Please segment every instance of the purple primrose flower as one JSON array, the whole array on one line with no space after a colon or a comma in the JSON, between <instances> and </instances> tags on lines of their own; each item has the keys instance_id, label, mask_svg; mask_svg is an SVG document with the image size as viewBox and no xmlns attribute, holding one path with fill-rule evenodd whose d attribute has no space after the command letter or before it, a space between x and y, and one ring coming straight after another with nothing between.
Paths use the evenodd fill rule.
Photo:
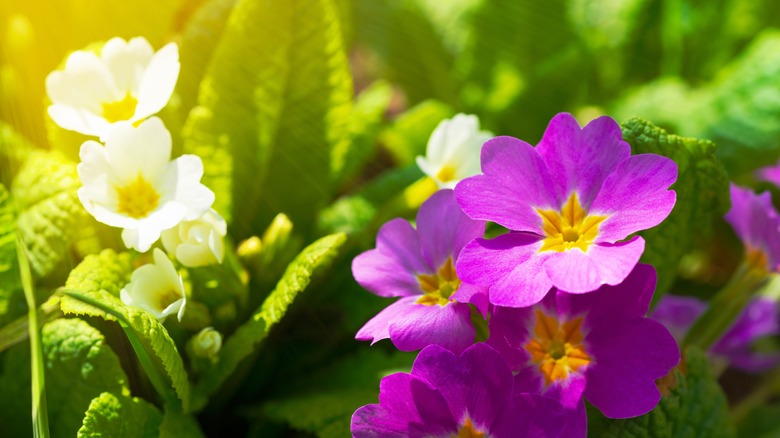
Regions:
<instances>
[{"instance_id":1,"label":"purple primrose flower","mask_svg":"<svg viewBox=\"0 0 780 438\"><path fill-rule=\"evenodd\" d=\"M609 418L626 418L642 415L652 410L660 400L661 395L654 381L664 376L678 363L680 356L676 341L663 325L644 316L648 309L656 283L655 269L650 265L638 264L622 284L614 286L605 285L590 294L571 294L554 290L541 302L531 307L519 308L500 307L491 315L489 344L503 354L516 376L515 383L516 391L538 393L560 401L564 407L580 412L583 429L585 425L583 397Z\"/></svg>"},{"instance_id":2,"label":"purple primrose flower","mask_svg":"<svg viewBox=\"0 0 780 438\"><path fill-rule=\"evenodd\" d=\"M572 293L592 292L603 285L616 285L623 281L637 263L644 250L644 240L637 236L625 241L631 234L657 225L668 216L675 204L675 192L667 189L677 179L677 166L671 159L653 154L630 155L630 145L622 140L620 127L612 118L600 117L581 129L572 115L564 113L554 116L537 147L511 137L496 137L486 142L481 153L482 174L465 179L455 188L458 202L469 217L498 223L512 231L491 240L477 239L464 247L456 266L462 280L490 287L490 303L501 306L518 307L530 306L540 301L552 287Z\"/></svg>"},{"instance_id":3,"label":"purple primrose flower","mask_svg":"<svg viewBox=\"0 0 780 438\"><path fill-rule=\"evenodd\" d=\"M459 207L452 190L440 190L423 203L417 215L416 230L405 219L395 219L384 224L378 232L376 248L365 252L355 258L352 265L353 276L361 286L381 297L402 297L379 313L358 331L356 339L377 341L388 337L398 349L405 351L417 350L431 344L437 344L458 353L474 342L475 330L470 321L471 309L467 303L472 303L485 315L488 307L487 289L461 282L455 267L459 253L466 243L484 234L485 222L469 219Z\"/></svg>"},{"instance_id":4,"label":"purple primrose flower","mask_svg":"<svg viewBox=\"0 0 780 438\"><path fill-rule=\"evenodd\" d=\"M436 345L429 346L421 351L415 361L411 374L397 373L383 378L380 384L379 404L364 405L353 414L351 428L353 436L358 438L427 437L492 437L496 438L535 437L561 437L568 417L558 402L535 394L525 394L514 391L512 373L501 355L484 343L478 343L468 348L459 356Z\"/></svg>"},{"instance_id":5,"label":"purple primrose flower","mask_svg":"<svg viewBox=\"0 0 780 438\"><path fill-rule=\"evenodd\" d=\"M769 166L764 167L756 170L755 175L757 179L765 181L772 183L780 188L780 160L776 164Z\"/></svg>"},{"instance_id":6,"label":"purple primrose flower","mask_svg":"<svg viewBox=\"0 0 780 438\"><path fill-rule=\"evenodd\" d=\"M710 350L712 354L726 358L736 368L749 372L761 372L772 368L780 364L780 353L761 353L751 350L751 344L760 337L780 335L780 321L778 314L777 304L774 300L759 296L751 301L734 324ZM680 343L695 321L703 314L708 304L693 297L666 295L660 300L651 313L651 317L665 325Z\"/></svg>"},{"instance_id":7,"label":"purple primrose flower","mask_svg":"<svg viewBox=\"0 0 780 438\"><path fill-rule=\"evenodd\" d=\"M757 195L752 190L738 186L732 183L730 188L731 208L724 218L732 227L744 245L746 257L749 263L766 269L770 271L777 271L780 264L780 217L772 204L771 195L768 191Z\"/></svg>"}]
</instances>

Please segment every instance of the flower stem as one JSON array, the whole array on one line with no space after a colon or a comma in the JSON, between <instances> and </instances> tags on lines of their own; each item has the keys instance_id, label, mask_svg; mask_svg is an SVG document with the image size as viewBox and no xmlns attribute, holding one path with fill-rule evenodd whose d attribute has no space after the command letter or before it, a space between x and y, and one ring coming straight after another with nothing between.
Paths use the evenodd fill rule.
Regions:
<instances>
[{"instance_id":1,"label":"flower stem","mask_svg":"<svg viewBox=\"0 0 780 438\"><path fill-rule=\"evenodd\" d=\"M743 261L729 281L711 301L707 310L694 324L684 341L685 346L696 346L705 351L715 344L734 323L750 301L769 279L769 274L763 267L759 267L747 261Z\"/></svg>"}]
</instances>

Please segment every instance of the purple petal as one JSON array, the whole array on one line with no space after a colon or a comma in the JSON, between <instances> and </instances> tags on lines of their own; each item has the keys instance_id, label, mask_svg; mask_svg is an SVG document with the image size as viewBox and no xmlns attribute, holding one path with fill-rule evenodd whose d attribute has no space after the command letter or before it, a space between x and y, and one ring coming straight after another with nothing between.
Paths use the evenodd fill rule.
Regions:
<instances>
[{"instance_id":1,"label":"purple petal","mask_svg":"<svg viewBox=\"0 0 780 438\"><path fill-rule=\"evenodd\" d=\"M591 293L585 294L572 294L559 291L556 295L558 313L574 316L585 315L586 325L593 327L611 320L643 317L647 313L655 288L657 277L655 270L651 265L643 264L637 264L623 282L614 286L606 285Z\"/></svg>"},{"instance_id":2,"label":"purple petal","mask_svg":"<svg viewBox=\"0 0 780 438\"><path fill-rule=\"evenodd\" d=\"M586 430L581 430L579 434L563 434L565 428L570 420L569 415L558 403L551 399L534 394L518 394L512 400L509 406L503 412L490 429L490 436L497 438L515 438L519 436L533 438L546 438L565 437L569 438L580 437L585 437Z\"/></svg>"},{"instance_id":3,"label":"purple petal","mask_svg":"<svg viewBox=\"0 0 780 438\"><path fill-rule=\"evenodd\" d=\"M645 414L654 408L660 400L661 395L654 381L666 375L679 362L680 356L676 341L660 323L646 318L636 318L598 325L587 335L588 351L594 359L594 364L585 372L588 383L585 393L585 398L609 418L629 418Z\"/></svg>"},{"instance_id":4,"label":"purple petal","mask_svg":"<svg viewBox=\"0 0 780 438\"><path fill-rule=\"evenodd\" d=\"M379 405L374 404L361 407L353 415L351 425L353 437L397 437L413 436L409 431L422 429L425 433L417 436L446 435L458 430L457 425L451 416L446 403L440 394L426 382L414 376L404 373L396 373L382 379L380 386Z\"/></svg>"},{"instance_id":5,"label":"purple petal","mask_svg":"<svg viewBox=\"0 0 780 438\"><path fill-rule=\"evenodd\" d=\"M665 295L655 306L650 316L653 319L663 324L670 332L678 342L682 341L690 328L697 319L703 314L707 307L707 303L693 297L670 295Z\"/></svg>"},{"instance_id":6,"label":"purple petal","mask_svg":"<svg viewBox=\"0 0 780 438\"><path fill-rule=\"evenodd\" d=\"M367 251L359 255L353 260L352 267L353 276L362 287L377 295L386 297L418 295L423 293L415 274L422 273L428 274L434 272L422 256L418 239L417 233L407 221L399 218L391 220L382 226L378 232L376 249Z\"/></svg>"},{"instance_id":7,"label":"purple petal","mask_svg":"<svg viewBox=\"0 0 780 438\"><path fill-rule=\"evenodd\" d=\"M780 223L777 212L773 206L770 192L764 192L756 195L752 190L740 187L732 183L730 188L731 202L731 208L724 218L731 225L747 249L761 249L769 259L770 269L776 269L780 261L780 234L778 230Z\"/></svg>"},{"instance_id":8,"label":"purple petal","mask_svg":"<svg viewBox=\"0 0 780 438\"><path fill-rule=\"evenodd\" d=\"M568 199L571 193L576 192L581 205L587 210L595 198L605 180L616 168L619 163L629 157L631 152L629 144L623 141L620 125L609 117L601 117L589 123L585 128L581 129L577 121L570 113L560 113L552 119L536 149L546 164L553 179L556 183L560 199Z\"/></svg>"},{"instance_id":9,"label":"purple petal","mask_svg":"<svg viewBox=\"0 0 780 438\"><path fill-rule=\"evenodd\" d=\"M462 424L466 415L479 430L486 430L510 401L512 396L512 373L500 354L484 343L478 343L468 348L459 356L437 346L430 346L421 351L414 363L412 374L428 382L441 393L456 421Z\"/></svg>"},{"instance_id":10,"label":"purple petal","mask_svg":"<svg viewBox=\"0 0 780 438\"><path fill-rule=\"evenodd\" d=\"M777 304L774 300L760 297L750 302L739 318L719 342L713 346L712 352L727 357L735 367L751 372L763 371L776 365L780 362L780 353L760 353L752 351L751 344L761 337L780 334Z\"/></svg>"},{"instance_id":11,"label":"purple petal","mask_svg":"<svg viewBox=\"0 0 780 438\"><path fill-rule=\"evenodd\" d=\"M556 400L564 407L571 410L576 409L582 402L583 394L588 383L585 375L581 374L578 369L578 372L570 373L568 377L564 380L552 383L542 394Z\"/></svg>"},{"instance_id":12,"label":"purple petal","mask_svg":"<svg viewBox=\"0 0 780 438\"><path fill-rule=\"evenodd\" d=\"M461 279L473 284L490 285L489 296L491 304L510 307L523 307L532 305L540 301L553 286L542 266L551 252L539 253L542 237L531 234L514 232L499 236L491 240L477 239L466 245L460 254L456 269Z\"/></svg>"},{"instance_id":13,"label":"purple petal","mask_svg":"<svg viewBox=\"0 0 780 438\"><path fill-rule=\"evenodd\" d=\"M462 282L456 292L451 296L451 300L463 303L469 303L475 306L485 319L487 316L489 304L488 291L488 287L474 285Z\"/></svg>"},{"instance_id":14,"label":"purple petal","mask_svg":"<svg viewBox=\"0 0 780 438\"><path fill-rule=\"evenodd\" d=\"M542 159L533 147L518 139L504 136L491 139L484 144L481 154L482 170L484 174L464 179L455 188L456 198L466 214L471 218L496 222L512 230L542 233L542 220L535 208L553 209L558 210L561 204L556 196L550 175Z\"/></svg>"},{"instance_id":15,"label":"purple petal","mask_svg":"<svg viewBox=\"0 0 780 438\"><path fill-rule=\"evenodd\" d=\"M663 221L670 213L675 205L676 195L674 191L666 189L677 179L677 165L672 159L652 154L641 154L630 157L618 164L616 171L607 178L589 211L589 215L603 215L608 216L599 226L597 242L615 242L623 239L634 232L654 227Z\"/></svg>"},{"instance_id":16,"label":"purple petal","mask_svg":"<svg viewBox=\"0 0 780 438\"><path fill-rule=\"evenodd\" d=\"M587 437L587 426L588 422L587 413L584 401L584 398L582 398L576 408L566 410L568 416L564 429L561 434L562 437Z\"/></svg>"},{"instance_id":17,"label":"purple petal","mask_svg":"<svg viewBox=\"0 0 780 438\"><path fill-rule=\"evenodd\" d=\"M524 347L530 336L531 325L534 320L534 308L530 307L520 308L498 307L493 310L489 323L489 337L486 343L501 353L513 372L517 372L527 366L531 357ZM528 392L538 391L538 385L534 384L529 387L524 385L516 389Z\"/></svg>"},{"instance_id":18,"label":"purple petal","mask_svg":"<svg viewBox=\"0 0 780 438\"><path fill-rule=\"evenodd\" d=\"M561 252L550 251L549 257L544 264L544 268L552 284L559 289L572 293L584 293L593 291L606 284L611 285L619 284L627 277L639 260L644 250L644 241L640 236L636 236L630 240L613 244L597 244L589 246L587 254L578 249Z\"/></svg>"},{"instance_id":19,"label":"purple petal","mask_svg":"<svg viewBox=\"0 0 780 438\"><path fill-rule=\"evenodd\" d=\"M774 165L761 168L756 171L756 175L757 179L769 182L774 184L780 188L780 161L778 163Z\"/></svg>"},{"instance_id":20,"label":"purple petal","mask_svg":"<svg viewBox=\"0 0 780 438\"><path fill-rule=\"evenodd\" d=\"M416 222L422 253L429 265L437 269L441 267L449 257L453 257L453 262L465 244L476 238L484 236L485 222L472 220L462 211L456 200L453 190L440 190L423 203L418 212Z\"/></svg>"},{"instance_id":21,"label":"purple petal","mask_svg":"<svg viewBox=\"0 0 780 438\"><path fill-rule=\"evenodd\" d=\"M475 330L471 324L470 318L471 312L469 306L463 303L451 303L444 306L417 304L415 298L404 298L393 304L393 319L388 321L388 329L389 337L395 346L402 351L415 351L433 344L439 345L454 352L459 353L473 343L475 338Z\"/></svg>"}]
</instances>

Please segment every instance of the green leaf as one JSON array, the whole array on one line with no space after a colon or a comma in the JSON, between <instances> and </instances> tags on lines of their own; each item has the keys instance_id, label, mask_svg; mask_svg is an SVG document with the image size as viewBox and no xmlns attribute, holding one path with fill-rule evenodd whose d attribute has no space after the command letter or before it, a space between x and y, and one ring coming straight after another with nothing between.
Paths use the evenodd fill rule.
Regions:
<instances>
[{"instance_id":1,"label":"green leaf","mask_svg":"<svg viewBox=\"0 0 780 438\"><path fill-rule=\"evenodd\" d=\"M74 269L65 285L66 291L75 291L87 298L100 303L108 312L69 296L62 297L61 310L67 314L95 316L110 320L118 319L129 326L140 339L145 350L156 359L156 365L163 368L184 408L185 412L189 412L190 396L190 385L182 359L174 342L163 325L149 313L136 307L126 306L118 297L120 290L129 280L132 269L128 254L117 254L110 250L105 250L99 254L86 257L82 263Z\"/></svg>"},{"instance_id":2,"label":"green leaf","mask_svg":"<svg viewBox=\"0 0 780 438\"><path fill-rule=\"evenodd\" d=\"M16 232L15 216L9 198L9 194L4 186L0 183L0 328L25 313L26 309L25 299L22 289L16 250Z\"/></svg>"},{"instance_id":3,"label":"green leaf","mask_svg":"<svg viewBox=\"0 0 780 438\"><path fill-rule=\"evenodd\" d=\"M177 406L166 406L159 430L159 438L177 438L181 437L192 438L200 438L205 436L200 428L197 419L190 415L184 414Z\"/></svg>"},{"instance_id":4,"label":"green leaf","mask_svg":"<svg viewBox=\"0 0 780 438\"><path fill-rule=\"evenodd\" d=\"M0 425L1 423L3 436L20 437L32 435L32 426L30 414L30 409L32 405L31 390L31 365L30 345L26 342L15 345L0 355L0 395Z\"/></svg>"},{"instance_id":5,"label":"green leaf","mask_svg":"<svg viewBox=\"0 0 780 438\"><path fill-rule=\"evenodd\" d=\"M78 438L107 437L134 437L155 438L159 436L158 429L162 420L162 415L155 407L142 399L104 392L91 401L84 417L82 426L78 431Z\"/></svg>"},{"instance_id":6,"label":"green leaf","mask_svg":"<svg viewBox=\"0 0 780 438\"><path fill-rule=\"evenodd\" d=\"M606 438L684 438L697 436L716 438L726 438L735 436L730 419L726 397L716 379L710 372L706 355L698 350L690 348L686 352L684 363L673 370L670 375L659 381L663 396L658 406L648 414L635 418L623 420L613 420L602 436Z\"/></svg>"},{"instance_id":7,"label":"green leaf","mask_svg":"<svg viewBox=\"0 0 780 438\"><path fill-rule=\"evenodd\" d=\"M419 155L425 155L427 143L433 131L442 120L453 116L454 112L451 107L439 101L427 100L406 111L397 117L393 122L381 135L381 141L400 165L408 165L415 162L415 157Z\"/></svg>"},{"instance_id":8,"label":"green leaf","mask_svg":"<svg viewBox=\"0 0 780 438\"><path fill-rule=\"evenodd\" d=\"M204 180L217 194L215 208L230 217L240 236L249 236L264 228L279 211L287 214L304 233L310 230L316 212L330 196L331 154L348 141L347 121L350 113L352 86L349 68L343 46L337 13L331 0L295 0L281 1L241 0L234 8L201 86L197 107L192 111L185 130L185 151L201 156L206 164ZM231 197L242 201L231 203Z\"/></svg>"},{"instance_id":9,"label":"green leaf","mask_svg":"<svg viewBox=\"0 0 780 438\"><path fill-rule=\"evenodd\" d=\"M657 269L659 278L655 300L659 299L671 286L677 274L678 265L683 256L695 247L696 242L710 234L713 219L721 217L727 211L729 204L729 193L728 178L722 165L715 155L715 145L708 141L685 138L669 134L665 131L640 118L633 118L623 124L623 137L632 147L633 154L650 153L662 155L674 160L678 167L678 180L672 187L677 193L676 205L667 219L658 226L640 234L646 239L646 248L642 258L643 262L651 264Z\"/></svg>"},{"instance_id":10,"label":"green leaf","mask_svg":"<svg viewBox=\"0 0 780 438\"><path fill-rule=\"evenodd\" d=\"M335 256L346 238L344 234L334 234L319 239L304 249L289 266L274 290L246 323L239 327L234 334L227 339L211 368L205 369L202 378L198 384L198 390L204 394L209 394L216 390L231 374L241 361L253 353L258 345L268 334L272 327L280 321L299 293L305 290L314 274L328 265Z\"/></svg>"},{"instance_id":11,"label":"green leaf","mask_svg":"<svg viewBox=\"0 0 780 438\"><path fill-rule=\"evenodd\" d=\"M4 122L0 121L0 184L7 186L11 185L12 180L25 160L35 148L29 141Z\"/></svg>"},{"instance_id":12,"label":"green leaf","mask_svg":"<svg viewBox=\"0 0 780 438\"><path fill-rule=\"evenodd\" d=\"M380 381L382 377L397 372L409 372L414 358L414 353L393 352L389 355L380 349L371 349L365 348L358 353L341 360L325 369L315 373L305 379L291 383L289 390L292 395L265 403L257 412L271 420L288 423L295 429L315 433L322 438L343 436L344 431L349 429L351 417L355 410L364 405L377 402Z\"/></svg>"},{"instance_id":13,"label":"green leaf","mask_svg":"<svg viewBox=\"0 0 780 438\"><path fill-rule=\"evenodd\" d=\"M59 319L46 324L42 330L43 347L45 359L46 379L46 392L52 436L73 436L79 428L92 399L104 392L120 394L127 392L127 378L115 354L106 343L102 334L81 319Z\"/></svg>"},{"instance_id":14,"label":"green leaf","mask_svg":"<svg viewBox=\"0 0 780 438\"><path fill-rule=\"evenodd\" d=\"M74 163L67 161L60 154L36 151L24 163L16 177L11 190L16 209L19 213L17 221L19 233L25 245L34 272L39 276L44 276L50 273L62 262L69 261L70 247L77 235L72 230L85 227L91 219L77 198L77 190L81 185Z\"/></svg>"},{"instance_id":15,"label":"green leaf","mask_svg":"<svg viewBox=\"0 0 780 438\"><path fill-rule=\"evenodd\" d=\"M737 436L741 438L775 438L780 436L780 423L777 421L780 416L780 405L774 404L772 405L758 406L743 420L739 424Z\"/></svg>"}]
</instances>

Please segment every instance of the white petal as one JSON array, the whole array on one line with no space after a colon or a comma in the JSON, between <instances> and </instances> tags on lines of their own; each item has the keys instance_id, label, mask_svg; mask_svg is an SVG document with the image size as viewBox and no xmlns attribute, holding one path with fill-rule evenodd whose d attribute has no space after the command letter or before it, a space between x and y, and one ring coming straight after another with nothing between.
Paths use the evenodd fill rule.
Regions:
<instances>
[{"instance_id":1,"label":"white petal","mask_svg":"<svg viewBox=\"0 0 780 438\"><path fill-rule=\"evenodd\" d=\"M203 172L203 165L200 157L193 155L183 155L170 163L166 172L163 176L159 186L162 194L167 197L165 201L171 200L179 203L187 209L185 220L194 220L198 218L211 208L215 197L214 193L200 182Z\"/></svg>"},{"instance_id":2,"label":"white petal","mask_svg":"<svg viewBox=\"0 0 780 438\"><path fill-rule=\"evenodd\" d=\"M426 151L426 157L430 164L441 166L447 146L447 131L451 122L448 118L440 122L434 130L427 144Z\"/></svg>"},{"instance_id":3,"label":"white petal","mask_svg":"<svg viewBox=\"0 0 780 438\"><path fill-rule=\"evenodd\" d=\"M148 251L151 246L159 239L161 230L156 228L148 227L144 227L139 225L137 228L124 228L122 232L122 239L126 246L142 253Z\"/></svg>"},{"instance_id":4,"label":"white petal","mask_svg":"<svg viewBox=\"0 0 780 438\"><path fill-rule=\"evenodd\" d=\"M118 100L124 97L117 88L108 69L94 53L83 51L75 51L68 57L64 70L51 72L46 79L46 91L53 103L87 110L96 114L102 114L102 103Z\"/></svg>"},{"instance_id":5,"label":"white petal","mask_svg":"<svg viewBox=\"0 0 780 438\"><path fill-rule=\"evenodd\" d=\"M154 52L153 48L145 38L141 37L136 37L127 42L120 38L113 38L104 45L101 52L101 58L111 72L117 86L121 91L130 92L135 96L139 87L141 80L148 65L153 56Z\"/></svg>"},{"instance_id":6,"label":"white petal","mask_svg":"<svg viewBox=\"0 0 780 438\"><path fill-rule=\"evenodd\" d=\"M154 117L144 121L137 128L128 122L118 122L112 125L106 138L106 152L108 162L125 185L135 181L139 174L156 187L156 181L162 176L166 169L170 159L172 144L171 135L159 118Z\"/></svg>"},{"instance_id":7,"label":"white petal","mask_svg":"<svg viewBox=\"0 0 780 438\"><path fill-rule=\"evenodd\" d=\"M181 281L179 273L176 270L169 258L164 252L158 248L154 248L154 255L155 264L160 270L160 271L164 276L164 282L168 287L165 289L174 289L183 296L184 293L183 288L178 286Z\"/></svg>"},{"instance_id":8,"label":"white petal","mask_svg":"<svg viewBox=\"0 0 780 438\"><path fill-rule=\"evenodd\" d=\"M432 163L425 157L421 156L416 156L416 162L418 166L422 171L423 173L432 178L436 179L436 176L439 171L441 165L439 164L438 166Z\"/></svg>"},{"instance_id":9,"label":"white petal","mask_svg":"<svg viewBox=\"0 0 780 438\"><path fill-rule=\"evenodd\" d=\"M78 132L82 134L104 138L111 124L101 117L87 110L60 104L55 104L48 107L48 114L57 125L65 129Z\"/></svg>"},{"instance_id":10,"label":"white petal","mask_svg":"<svg viewBox=\"0 0 780 438\"><path fill-rule=\"evenodd\" d=\"M221 236L216 232L212 232L209 237L209 246L212 252L215 256L218 263L222 264L224 257L224 244L223 240L224 232Z\"/></svg>"},{"instance_id":11,"label":"white petal","mask_svg":"<svg viewBox=\"0 0 780 438\"><path fill-rule=\"evenodd\" d=\"M180 67L178 49L176 43L170 43L155 53L148 65L140 83L137 96L138 104L133 120L139 120L159 112L168 102L174 90L178 77Z\"/></svg>"}]
</instances>

